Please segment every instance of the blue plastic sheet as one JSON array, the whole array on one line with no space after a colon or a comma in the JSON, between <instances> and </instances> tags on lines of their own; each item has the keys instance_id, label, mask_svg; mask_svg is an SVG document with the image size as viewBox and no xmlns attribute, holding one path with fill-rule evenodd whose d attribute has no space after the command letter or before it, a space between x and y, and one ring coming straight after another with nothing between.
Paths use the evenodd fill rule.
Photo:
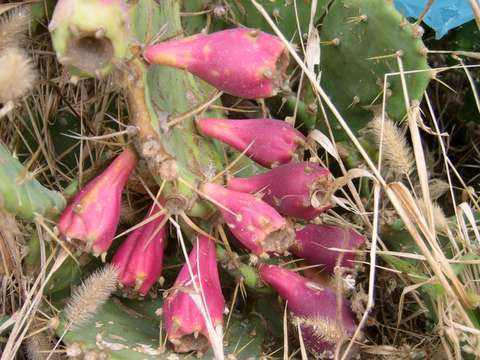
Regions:
<instances>
[{"instance_id":1,"label":"blue plastic sheet","mask_svg":"<svg viewBox=\"0 0 480 360\"><path fill-rule=\"evenodd\" d=\"M442 37L451 29L461 25L473 19L474 17L469 1L470 0L435 0L432 6L425 17L424 22L435 30L437 39ZM395 5L399 11L408 17L418 18L424 9L428 1L429 0L395 0Z\"/></svg>"}]
</instances>

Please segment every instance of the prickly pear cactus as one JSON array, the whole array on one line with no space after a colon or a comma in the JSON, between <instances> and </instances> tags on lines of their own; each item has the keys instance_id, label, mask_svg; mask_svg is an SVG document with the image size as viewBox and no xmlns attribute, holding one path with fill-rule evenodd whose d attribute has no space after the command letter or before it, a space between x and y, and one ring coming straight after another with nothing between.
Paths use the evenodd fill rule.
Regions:
<instances>
[{"instance_id":1,"label":"prickly pear cactus","mask_svg":"<svg viewBox=\"0 0 480 360\"><path fill-rule=\"evenodd\" d=\"M27 220L32 220L38 215L52 218L58 215L63 209L65 205L65 198L58 192L49 190L43 186L35 179L31 175L28 170L23 167L21 163L10 154L4 145L0 144L0 205L6 210Z\"/></svg>"},{"instance_id":2,"label":"prickly pear cactus","mask_svg":"<svg viewBox=\"0 0 480 360\"><path fill-rule=\"evenodd\" d=\"M10 212L0 224L0 304L1 358L150 359L185 359L194 357L218 360L280 358L364 358L362 352L380 351L403 358L437 358L438 351L480 353L475 309L478 305L478 234L472 209L479 206L473 193L458 194L449 177L451 193L458 227L454 230L441 208L429 203L426 175L440 172L439 150L429 159L430 146L425 146L427 169L418 150L424 134L409 120L414 152L398 123L406 118L406 102L417 106L435 72L428 67L427 54L435 65L441 57L477 56L469 52L429 51L422 41L423 29L402 17L390 0L45 0L43 5L13 2L0 7L0 215ZM334 121L335 106L357 136L357 141ZM327 110L316 92L317 82L332 101ZM448 131L448 111L433 109L442 116L442 131ZM427 145L446 140L447 136L430 136ZM384 104L387 113L383 123L377 114ZM315 76L305 76L300 59ZM456 68L455 78L472 70ZM444 190L438 190L434 200L439 202ZM402 281L392 279L392 268ZM19 153L18 161L6 149ZM368 306L381 304L382 312ZM416 354L423 347L434 351Z\"/></svg>"},{"instance_id":3,"label":"prickly pear cactus","mask_svg":"<svg viewBox=\"0 0 480 360\"><path fill-rule=\"evenodd\" d=\"M285 216L292 216L302 221L310 220L331 207L329 200L334 185L329 170L310 163L288 164L301 161L307 138L290 125L274 119L228 120L222 112L211 110L221 93L207 82L232 95L262 98L274 96L286 85L289 56L281 40L255 29L235 29L177 40L182 31L179 2L171 0L160 2L141 0L128 6L119 1L109 2L65 0L58 3L50 28L58 58L75 76L102 77L113 72L119 79L128 104L131 140L141 160L145 161L161 192L161 217L149 227L149 214L117 249L112 261L115 267L103 273L117 277L124 288L119 292L128 296L138 291L144 297L158 276L151 273L161 259L141 254L144 248L136 245L138 236L146 237L141 241L159 241L156 251L163 251L164 230L160 230L172 215L181 215L185 233L195 233L192 249L173 286L167 293L163 311L140 316L117 298L101 305L110 294L114 279L108 280L110 291L98 290L101 300L96 306L93 280L87 279L80 293L75 293L66 309L66 322L57 331L67 345L67 351L76 356L94 354L118 358L142 358L164 354L163 345L157 342L158 320L162 317L170 347L179 352L197 351L219 360L231 354L238 358L259 357L263 352L263 331L258 320L251 316L241 320L234 313L224 332L222 327L225 304L216 265L218 260L227 273L233 276L237 288L247 288L258 296L272 294L255 265L255 257L249 265L232 250L228 242L232 237L258 257L267 259L271 256L288 255L295 238L295 229ZM75 196L59 219L58 228L61 237L68 241L75 239L86 242L80 249L89 250L105 259L117 226L122 182L113 179L128 178L136 162L130 149L122 152L107 169ZM250 176L280 165L283 170L270 170L269 175L262 178L263 188L272 190L261 199L252 194L253 188L235 189L233 179L227 184L230 190L219 184L226 182L221 170L242 153L264 167L250 166ZM78 326L68 314L83 313L90 308L89 319L93 316L98 333L90 332L93 321ZM337 342L329 340L319 347L313 343L312 351L330 353ZM293 18L291 4L281 9L271 8L275 16ZM351 325L338 323L338 334L352 335ZM308 321L322 315L320 308L303 314ZM277 173L285 178L286 188L269 185L277 179ZM229 234L215 223L220 214L228 226ZM217 232L225 243L216 247L210 242ZM312 19L315 24L324 10L324 4L320 4ZM103 12L97 19L86 19L86 14L94 10ZM306 17L309 7L302 3L299 9L302 19ZM288 21L285 30L293 35L297 26ZM352 318L349 302L344 300L345 316ZM337 300L327 291L327 297L333 310ZM246 25L262 24L260 20L250 19ZM292 181L291 172L296 173L301 181ZM298 276L299 284L309 284L308 280ZM102 219L101 226L92 226L96 219ZM332 336L328 331L311 336ZM150 308L150 301L137 303ZM310 22L301 22L303 32ZM197 286L204 290L199 298ZM334 315L325 315L329 323ZM142 287L146 278L149 286Z\"/></svg>"},{"instance_id":4,"label":"prickly pear cactus","mask_svg":"<svg viewBox=\"0 0 480 360\"><path fill-rule=\"evenodd\" d=\"M319 106L308 81L302 82L296 67L291 65L287 43L273 34L270 26L251 1L58 0L49 27L56 58L75 85L88 81L113 84L120 108L104 106L107 112L127 115L109 119L125 129L117 133L77 139L99 141L98 148L111 147L117 155L108 166L85 181L80 173L64 192L70 199L64 210L63 197L28 179L15 189L22 168L0 147L5 172L0 173L0 189L4 195L3 207L31 221L37 213L54 220L49 236L56 240L45 248L43 237L33 237L26 263L31 272L49 274L42 293L51 296L52 304L59 309L60 322L54 333L64 343L68 357L81 358L143 359L157 358L178 359L196 356L219 359L258 359L286 345L278 329L303 335L290 339L315 358L333 358L356 333L357 321L348 292L339 283L351 284L362 267L356 265L369 241L349 225L322 224L323 216L337 204L333 195L347 180L337 179L319 159L308 132L318 126ZM420 30L406 22L388 2L348 0L318 1L314 12L310 1L259 1L284 34L303 54L310 26L320 31L319 81L357 131L374 106L381 103L384 75L398 70L397 58L402 59L405 70L421 70L406 76L410 98L420 100L430 77ZM405 115L400 78L388 77L387 112L398 121ZM295 109L297 124L275 119L284 105L288 112ZM65 258L61 266L44 262L59 253ZM310 266L323 268L308 273ZM127 221L128 210L135 214Z\"/></svg>"},{"instance_id":5,"label":"prickly pear cactus","mask_svg":"<svg viewBox=\"0 0 480 360\"><path fill-rule=\"evenodd\" d=\"M333 2L323 21L320 34L323 41L329 44L322 47L320 68L322 73L321 82L337 107L351 123L356 131L360 129L371 116L368 110L372 105L381 105L384 92L386 96L386 109L391 118L401 121L406 112L400 75L388 76L385 90L384 79L387 74L400 72L396 57L401 58L405 72L415 71L405 74L409 98L420 100L432 76L426 58L428 51L422 41L423 29L417 25L411 24L394 8L393 2L381 0L338 0Z\"/></svg>"}]
</instances>

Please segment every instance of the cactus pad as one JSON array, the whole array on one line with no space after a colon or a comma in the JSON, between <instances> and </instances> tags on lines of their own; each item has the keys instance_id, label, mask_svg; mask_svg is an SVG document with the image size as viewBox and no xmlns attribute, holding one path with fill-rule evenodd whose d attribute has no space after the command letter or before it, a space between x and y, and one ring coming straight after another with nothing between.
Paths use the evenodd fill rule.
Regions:
<instances>
[{"instance_id":1,"label":"cactus pad","mask_svg":"<svg viewBox=\"0 0 480 360\"><path fill-rule=\"evenodd\" d=\"M262 0L257 2L263 6L270 16L275 22L286 38L295 43L300 43L298 35L298 28L300 27L302 35L307 34L311 15L311 1L296 1L298 17L298 26L294 1L284 0ZM266 22L264 17L258 11L250 0L243 0L239 1L227 1L236 20L240 22L245 26L253 28L257 28L268 32L272 32L270 25ZM328 4L328 0L320 0L317 5L317 9L313 21L314 24L318 22L325 11Z\"/></svg>"},{"instance_id":2,"label":"cactus pad","mask_svg":"<svg viewBox=\"0 0 480 360\"><path fill-rule=\"evenodd\" d=\"M420 28L408 22L394 7L391 1L377 0L338 0L334 2L324 20L321 32L322 41L335 43L322 47L321 69L322 73L321 83L339 110L347 119L355 122L356 131L365 124L359 120L367 119L365 107L382 104L383 83L385 74L399 71L395 53L401 54L405 71L417 70L422 72L405 75L410 99L421 99L431 77L426 58L426 49L421 39L422 32ZM400 121L405 114L404 96L399 76L389 76L387 111L391 118Z\"/></svg>"},{"instance_id":3,"label":"cactus pad","mask_svg":"<svg viewBox=\"0 0 480 360\"><path fill-rule=\"evenodd\" d=\"M43 186L27 172L19 161L12 156L4 146L0 143L0 207L13 214L17 215L26 220L33 220L37 214L48 217L53 217L59 214L63 209L65 205L65 200L60 193L48 189Z\"/></svg>"},{"instance_id":4,"label":"cactus pad","mask_svg":"<svg viewBox=\"0 0 480 360\"><path fill-rule=\"evenodd\" d=\"M159 348L158 327L161 316L157 310L162 308L162 299L139 301L122 301L112 297L99 311L91 323L73 331L68 331L63 339L68 348L80 348L83 354L106 354L109 359L116 360L126 359L130 360L141 359L174 359L191 358L191 355L176 354L167 349ZM248 319L240 319L233 314L226 339L225 354L234 354L236 359L256 358L261 352L261 348L264 338L263 328L260 324L260 320L254 317ZM65 321L57 331L60 336L64 332ZM211 350L205 354L204 359L213 359Z\"/></svg>"}]
</instances>

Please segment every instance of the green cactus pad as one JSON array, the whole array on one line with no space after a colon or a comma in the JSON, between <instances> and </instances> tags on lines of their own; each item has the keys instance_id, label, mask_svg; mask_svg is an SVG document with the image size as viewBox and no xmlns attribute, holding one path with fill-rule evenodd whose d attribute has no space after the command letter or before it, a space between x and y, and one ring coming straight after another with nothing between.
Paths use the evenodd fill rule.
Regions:
<instances>
[{"instance_id":1,"label":"green cactus pad","mask_svg":"<svg viewBox=\"0 0 480 360\"><path fill-rule=\"evenodd\" d=\"M321 31L321 40L326 42L335 40L338 44L322 46L321 59L321 83L337 107L347 120L351 121L355 131L361 128L370 117L365 107L382 104L382 93L385 74L399 71L396 56L390 56L400 51L405 71L417 70L426 71L405 75L410 99L421 99L431 77L426 58L425 47L420 37L417 27L409 23L394 7L391 1L379 0L335 0L325 17ZM401 120L406 114L400 76L392 76L388 78L390 96L387 100L387 111L392 119ZM373 61L372 57L385 57Z\"/></svg>"},{"instance_id":2,"label":"green cactus pad","mask_svg":"<svg viewBox=\"0 0 480 360\"><path fill-rule=\"evenodd\" d=\"M278 27L286 38L295 43L299 43L298 27L300 27L302 35L307 34L311 15L311 1L296 1L298 17L298 25L297 22L297 16L295 10L294 1L286 0L261 0L257 2L263 6L270 16L276 23ZM247 27L260 29L267 32L272 33L272 29L250 0L231 0L227 1L236 21ZM316 24L324 13L329 1L325 0L319 0L315 14L313 23Z\"/></svg>"},{"instance_id":3,"label":"green cactus pad","mask_svg":"<svg viewBox=\"0 0 480 360\"><path fill-rule=\"evenodd\" d=\"M199 33L204 29L207 24L207 15L203 13L208 7L212 3L207 0L190 0L188 1L183 1L181 5L182 7L182 12L186 14L182 18L182 25L185 31L185 34L189 36Z\"/></svg>"},{"instance_id":4,"label":"green cactus pad","mask_svg":"<svg viewBox=\"0 0 480 360\"><path fill-rule=\"evenodd\" d=\"M63 338L65 344L70 347L78 345L82 350L84 354L89 352L104 353L112 360L159 359L175 359L192 358L192 354L176 354L167 349L160 351L159 342L159 328L161 316L158 310L162 308L162 299L139 301L121 301L116 298L111 298L99 311L91 322L76 330L67 332ZM257 358L262 352L262 346L264 339L264 331L259 318L253 316L247 320L238 318L233 314L225 341L225 354L235 354L237 359ZM65 321L56 331L59 336L63 335ZM202 359L213 359L213 355L209 350Z\"/></svg>"},{"instance_id":5,"label":"green cactus pad","mask_svg":"<svg viewBox=\"0 0 480 360\"><path fill-rule=\"evenodd\" d=\"M62 195L58 192L47 189L35 179L32 176L29 172L26 172L22 164L10 154L4 145L0 144L0 207L13 214L30 221L34 220L36 214L47 217L54 217L62 211L65 205L65 200Z\"/></svg>"}]
</instances>

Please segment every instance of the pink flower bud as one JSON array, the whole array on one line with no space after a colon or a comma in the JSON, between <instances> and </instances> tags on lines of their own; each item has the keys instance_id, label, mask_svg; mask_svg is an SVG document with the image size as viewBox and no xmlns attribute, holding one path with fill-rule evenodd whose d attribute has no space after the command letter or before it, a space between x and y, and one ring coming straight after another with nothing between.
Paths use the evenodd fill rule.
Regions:
<instances>
[{"instance_id":1,"label":"pink flower bud","mask_svg":"<svg viewBox=\"0 0 480 360\"><path fill-rule=\"evenodd\" d=\"M287 302L287 306L292 314L292 319L295 325L299 324L305 346L311 353L320 358L332 358L337 346L341 346L348 338L352 336L356 328L353 311L351 311L350 302L329 288L313 282L292 271L273 265L261 265L260 270L261 278L272 286Z\"/></svg>"},{"instance_id":2,"label":"pink flower bud","mask_svg":"<svg viewBox=\"0 0 480 360\"><path fill-rule=\"evenodd\" d=\"M106 252L111 245L119 221L121 198L122 191L130 175L137 163L137 157L133 151L125 149L101 174L91 181L80 191L76 195L63 212L58 223L58 228L61 235L68 240L78 240L84 250L91 251L96 255Z\"/></svg>"},{"instance_id":3,"label":"pink flower bud","mask_svg":"<svg viewBox=\"0 0 480 360\"><path fill-rule=\"evenodd\" d=\"M233 234L239 241L244 246L257 255L263 255L270 252L277 253L282 253L286 251L293 242L293 231L287 221L270 206L266 203L252 195L227 189L222 186L211 183L206 183L201 187L201 191L211 199L215 201L225 221Z\"/></svg>"},{"instance_id":4,"label":"pink flower bud","mask_svg":"<svg viewBox=\"0 0 480 360\"><path fill-rule=\"evenodd\" d=\"M133 287L143 296L145 296L154 283L159 279L162 270L164 246L166 237L165 216L160 216L133 231L117 250L111 262L119 269L119 280L124 286ZM153 205L146 219L150 218L158 214L161 210L157 206Z\"/></svg>"},{"instance_id":5,"label":"pink flower bud","mask_svg":"<svg viewBox=\"0 0 480 360\"><path fill-rule=\"evenodd\" d=\"M233 190L251 193L261 192L263 200L272 206L283 215L308 220L315 218L321 213L329 209L331 206L329 199L323 199L324 195L328 192L332 185L333 180L328 169L321 167L319 164L303 162L283 165L261 174L246 178L230 178L228 181L228 187ZM315 205L314 207L311 200L315 200Z\"/></svg>"},{"instance_id":6,"label":"pink flower bud","mask_svg":"<svg viewBox=\"0 0 480 360\"><path fill-rule=\"evenodd\" d=\"M182 268L163 305L163 313L168 340L173 344L175 351L180 352L188 352L193 350L204 351L208 348L210 342L213 346L222 335L223 315L225 303L221 288L216 261L216 247L214 241L204 236L199 236L189 256L190 269L186 263Z\"/></svg>"},{"instance_id":7,"label":"pink flower bud","mask_svg":"<svg viewBox=\"0 0 480 360\"><path fill-rule=\"evenodd\" d=\"M335 266L340 266L353 269L355 266L355 259L357 255L353 252L342 252L334 250L328 250L328 248L333 248L351 251L357 250L365 244L365 238L354 230L332 225L320 225L308 224L303 229L296 231L296 243L291 247L291 251L297 256L304 259L311 264L322 264L327 272L333 273Z\"/></svg>"},{"instance_id":8,"label":"pink flower bud","mask_svg":"<svg viewBox=\"0 0 480 360\"><path fill-rule=\"evenodd\" d=\"M297 148L305 143L306 139L303 134L296 130L288 122L272 119L252 119L236 120L207 118L197 120L197 127L202 134L212 137L229 145L242 152L246 150L246 155L261 165L268 167L276 166L290 162L294 158Z\"/></svg>"},{"instance_id":9,"label":"pink flower bud","mask_svg":"<svg viewBox=\"0 0 480 360\"><path fill-rule=\"evenodd\" d=\"M147 47L143 57L150 63L164 65L184 69L199 77L220 90L235 96L253 99L270 97L275 95L286 79L285 73L289 60L285 46L279 38L257 30L241 28L235 28L206 35L200 34L178 40L164 42Z\"/></svg>"}]
</instances>

